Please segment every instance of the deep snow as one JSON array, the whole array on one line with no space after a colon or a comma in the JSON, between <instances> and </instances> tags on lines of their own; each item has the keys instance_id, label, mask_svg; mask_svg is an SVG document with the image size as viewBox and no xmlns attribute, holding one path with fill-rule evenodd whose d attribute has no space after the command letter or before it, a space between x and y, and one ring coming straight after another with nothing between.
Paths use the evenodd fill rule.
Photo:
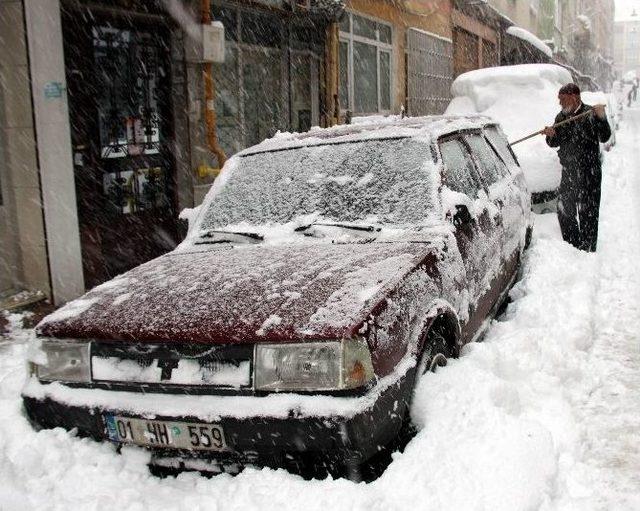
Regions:
<instances>
[{"instance_id":1,"label":"deep snow","mask_svg":"<svg viewBox=\"0 0 640 511\"><path fill-rule=\"evenodd\" d=\"M17 328L18 316L9 318L16 324L12 341L0 343L0 509L122 509L133 510L156 509L294 509L319 510L350 509L541 510L640 509L640 461L639 334L636 325L640 312L640 274L637 254L640 249L640 176L636 170L640 157L640 110L628 110L616 145L605 160L599 248L596 254L583 253L560 241L556 219L549 215L536 217L536 233L506 315L492 325L483 343L469 344L460 358L422 383L413 416L422 429L402 454L398 454L383 476L369 485L341 480L306 481L281 470L247 470L236 477L224 475L208 479L190 473L162 480L150 476L146 467L148 453L135 447L124 448L120 456L111 445L78 438L60 429L34 432L22 415L19 394L25 380L24 356L30 332Z\"/></svg>"}]
</instances>

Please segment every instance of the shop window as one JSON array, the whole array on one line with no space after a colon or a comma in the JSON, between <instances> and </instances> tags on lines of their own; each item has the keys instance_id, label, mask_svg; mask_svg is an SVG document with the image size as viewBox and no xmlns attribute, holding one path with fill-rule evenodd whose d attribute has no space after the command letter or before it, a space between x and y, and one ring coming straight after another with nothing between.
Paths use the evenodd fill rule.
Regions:
<instances>
[{"instance_id":1,"label":"shop window","mask_svg":"<svg viewBox=\"0 0 640 511\"><path fill-rule=\"evenodd\" d=\"M238 19L236 8L212 6L212 18L223 23L225 30L225 39L231 41L238 41L238 29L237 31Z\"/></svg>"},{"instance_id":2,"label":"shop window","mask_svg":"<svg viewBox=\"0 0 640 511\"><path fill-rule=\"evenodd\" d=\"M379 32L379 37L380 41L387 44L391 44L392 42L392 31L390 26L386 25L379 24L378 26Z\"/></svg>"},{"instance_id":3,"label":"shop window","mask_svg":"<svg viewBox=\"0 0 640 511\"><path fill-rule=\"evenodd\" d=\"M340 21L339 29L343 32L350 32L350 22L351 18L349 14L345 14Z\"/></svg>"},{"instance_id":4,"label":"shop window","mask_svg":"<svg viewBox=\"0 0 640 511\"><path fill-rule=\"evenodd\" d=\"M249 44L268 47L280 47L282 42L282 23L276 17L250 12L243 12L242 16L241 25L242 42Z\"/></svg>"},{"instance_id":5,"label":"shop window","mask_svg":"<svg viewBox=\"0 0 640 511\"><path fill-rule=\"evenodd\" d=\"M359 36L375 40L376 38L376 28L377 24L375 21L355 15L352 15L353 29L353 35Z\"/></svg>"},{"instance_id":6,"label":"shop window","mask_svg":"<svg viewBox=\"0 0 640 511\"><path fill-rule=\"evenodd\" d=\"M391 83L390 79L391 71L390 53L386 52L380 52L380 105L382 110L390 110L391 106L391 99L390 95Z\"/></svg>"},{"instance_id":7,"label":"shop window","mask_svg":"<svg viewBox=\"0 0 640 511\"><path fill-rule=\"evenodd\" d=\"M378 98L377 65L376 56L377 52L376 47L365 43L353 41L353 62L354 84L354 108L355 112L374 112L378 111Z\"/></svg>"},{"instance_id":8,"label":"shop window","mask_svg":"<svg viewBox=\"0 0 640 511\"><path fill-rule=\"evenodd\" d=\"M392 64L391 55L392 27L388 24L352 13L346 13L340 25L339 70L339 97L342 110L350 110L356 114L368 114L382 112L387 112L391 110L391 80Z\"/></svg>"},{"instance_id":9,"label":"shop window","mask_svg":"<svg viewBox=\"0 0 640 511\"><path fill-rule=\"evenodd\" d=\"M344 109L348 108L349 102L348 81L349 43L345 41L340 41L339 48L339 60L340 64L339 71L339 99L341 107Z\"/></svg>"}]
</instances>

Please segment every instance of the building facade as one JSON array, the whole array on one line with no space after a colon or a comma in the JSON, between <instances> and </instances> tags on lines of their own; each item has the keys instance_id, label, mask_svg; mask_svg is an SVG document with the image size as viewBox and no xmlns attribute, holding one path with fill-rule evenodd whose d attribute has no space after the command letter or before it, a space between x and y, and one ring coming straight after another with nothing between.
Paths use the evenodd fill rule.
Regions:
<instances>
[{"instance_id":1,"label":"building facade","mask_svg":"<svg viewBox=\"0 0 640 511\"><path fill-rule=\"evenodd\" d=\"M558 3L557 15L559 19L556 23L558 30L555 38L556 42L555 53L558 60L573 67L582 74L591 77L604 90L610 90L613 79L613 50L615 7L614 0L568 0Z\"/></svg>"},{"instance_id":2,"label":"building facade","mask_svg":"<svg viewBox=\"0 0 640 511\"><path fill-rule=\"evenodd\" d=\"M640 16L637 20L633 19L615 22L614 55L615 70L618 77L622 78L629 72L635 72L637 76L640 76Z\"/></svg>"},{"instance_id":3,"label":"building facade","mask_svg":"<svg viewBox=\"0 0 640 511\"><path fill-rule=\"evenodd\" d=\"M3 79L0 83L0 291L1 295L25 289L42 291L58 305L82 294L84 290L172 249L184 234L185 228L177 213L200 202L223 158L280 130L307 130L311 125L328 124L325 78L327 29L335 24L343 8L335 2L309 2L169 0L10 0L0 2L0 69ZM225 62L208 67L190 57L189 30L201 23L203 5L208 5L209 17L223 22L226 35ZM211 149L210 112L217 113L217 153ZM207 96L209 85L213 89L211 102Z\"/></svg>"},{"instance_id":4,"label":"building facade","mask_svg":"<svg viewBox=\"0 0 640 511\"><path fill-rule=\"evenodd\" d=\"M407 0L398 1L382 0L375 2L364 0L350 0L345 3L345 12L327 43L335 50L336 81L332 80L332 73L328 73L328 86L336 87L331 96L336 97L340 123L352 115L361 115L399 113L404 109L409 115L420 115L442 113L449 101L452 75L453 48L451 26L451 6L448 0L425 1Z\"/></svg>"}]
</instances>

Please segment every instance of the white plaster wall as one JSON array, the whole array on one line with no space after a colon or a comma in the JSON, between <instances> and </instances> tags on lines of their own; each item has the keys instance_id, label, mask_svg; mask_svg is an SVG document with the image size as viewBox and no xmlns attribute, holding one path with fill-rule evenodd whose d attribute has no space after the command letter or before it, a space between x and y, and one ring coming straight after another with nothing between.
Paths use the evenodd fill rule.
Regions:
<instances>
[{"instance_id":1,"label":"white plaster wall","mask_svg":"<svg viewBox=\"0 0 640 511\"><path fill-rule=\"evenodd\" d=\"M64 62L59 0L24 0L32 83L33 102L35 113L35 127L38 144L38 154L47 239L53 298L56 305L64 303L84 293L84 286L71 146ZM65 87L60 97L45 97L45 87L55 81Z\"/></svg>"},{"instance_id":2,"label":"white plaster wall","mask_svg":"<svg viewBox=\"0 0 640 511\"><path fill-rule=\"evenodd\" d=\"M33 127L33 114L30 90L28 62L22 0L0 0L0 179L2 187L2 203L0 207L0 292L14 291L22 289L38 290L50 295L49 277L36 153L36 145Z\"/></svg>"}]
</instances>

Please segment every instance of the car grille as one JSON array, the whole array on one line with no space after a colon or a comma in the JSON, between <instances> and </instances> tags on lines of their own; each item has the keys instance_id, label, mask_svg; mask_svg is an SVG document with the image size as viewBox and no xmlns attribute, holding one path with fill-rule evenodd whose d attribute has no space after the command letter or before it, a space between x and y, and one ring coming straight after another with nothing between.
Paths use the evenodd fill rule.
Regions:
<instances>
[{"instance_id":1,"label":"car grille","mask_svg":"<svg viewBox=\"0 0 640 511\"><path fill-rule=\"evenodd\" d=\"M93 341L91 349L92 383L98 387L121 388L146 392L207 393L218 390L214 393L243 393L252 390L253 345L243 345L161 344L123 344L123 342Z\"/></svg>"}]
</instances>

